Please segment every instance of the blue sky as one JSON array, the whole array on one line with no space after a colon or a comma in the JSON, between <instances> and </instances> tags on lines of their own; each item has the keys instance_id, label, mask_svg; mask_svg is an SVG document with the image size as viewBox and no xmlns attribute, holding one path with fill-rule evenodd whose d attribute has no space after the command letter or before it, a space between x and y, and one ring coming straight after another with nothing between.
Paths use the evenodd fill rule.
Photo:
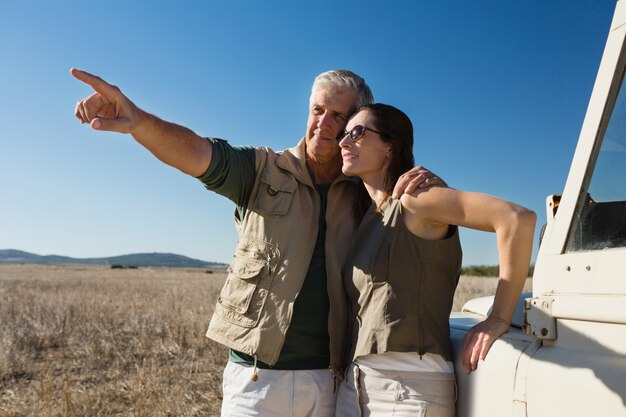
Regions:
<instances>
[{"instance_id":1,"label":"blue sky","mask_svg":"<svg viewBox=\"0 0 626 417\"><path fill-rule=\"evenodd\" d=\"M234 144L265 145L279 150L293 145L304 135L311 81L318 73L331 69L350 69L362 75L372 88L377 101L392 104L408 113L415 125L415 160L440 175L453 187L492 194L524 205L538 212L537 236L545 218L545 197L563 190L615 6L615 1L362 1L358 2L320 1L312 3L279 1L78 2L14 1L0 2L0 249L14 248L42 254L95 257L141 252L173 252L204 260L229 262L236 241L231 202L206 191L198 181L160 163L129 136L94 131L74 119L74 103L92 92L68 74L71 66L90 71L119 86L137 105L165 119L185 125L202 135L225 138ZM462 230L464 265L498 264L495 237L491 234Z\"/></svg>"}]
</instances>

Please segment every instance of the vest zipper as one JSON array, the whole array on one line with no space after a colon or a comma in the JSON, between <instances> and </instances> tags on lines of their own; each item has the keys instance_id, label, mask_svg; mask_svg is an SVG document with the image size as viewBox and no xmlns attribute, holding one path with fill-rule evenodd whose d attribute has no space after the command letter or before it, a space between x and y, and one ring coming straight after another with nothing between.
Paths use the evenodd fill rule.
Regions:
<instances>
[{"instance_id":1,"label":"vest zipper","mask_svg":"<svg viewBox=\"0 0 626 417\"><path fill-rule=\"evenodd\" d=\"M337 378L335 373L332 368L332 366L329 366L329 369L333 377L333 394L336 393L337 383Z\"/></svg>"},{"instance_id":2,"label":"vest zipper","mask_svg":"<svg viewBox=\"0 0 626 417\"><path fill-rule=\"evenodd\" d=\"M418 283L418 301L417 299L418 304L417 308L418 312L418 354L421 361L423 356L422 341L422 334L423 328L422 323L423 321L421 305L422 297L422 277L420 276ZM423 274L423 271L420 272Z\"/></svg>"}]
</instances>

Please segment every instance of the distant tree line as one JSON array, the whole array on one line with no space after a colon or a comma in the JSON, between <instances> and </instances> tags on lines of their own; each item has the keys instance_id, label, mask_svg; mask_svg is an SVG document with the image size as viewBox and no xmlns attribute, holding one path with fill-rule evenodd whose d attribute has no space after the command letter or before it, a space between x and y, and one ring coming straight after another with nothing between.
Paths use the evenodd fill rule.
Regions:
<instances>
[{"instance_id":1,"label":"distant tree line","mask_svg":"<svg viewBox=\"0 0 626 417\"><path fill-rule=\"evenodd\" d=\"M138 269L138 266L134 265L125 265L117 264L113 264L109 267L112 269Z\"/></svg>"},{"instance_id":2,"label":"distant tree line","mask_svg":"<svg viewBox=\"0 0 626 417\"><path fill-rule=\"evenodd\" d=\"M461 275L473 276L488 277L499 277L499 265L492 266L482 265L472 265L474 266L461 267ZM532 277L534 272L534 265L531 265L528 272L528 277Z\"/></svg>"}]
</instances>

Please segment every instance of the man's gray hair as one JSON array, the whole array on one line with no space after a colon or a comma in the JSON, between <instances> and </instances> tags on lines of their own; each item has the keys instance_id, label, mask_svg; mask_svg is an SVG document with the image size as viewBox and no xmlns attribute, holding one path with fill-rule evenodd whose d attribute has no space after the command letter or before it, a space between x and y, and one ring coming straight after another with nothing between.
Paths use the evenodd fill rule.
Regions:
<instances>
[{"instance_id":1,"label":"man's gray hair","mask_svg":"<svg viewBox=\"0 0 626 417\"><path fill-rule=\"evenodd\" d=\"M353 93L357 99L356 106L357 109L366 104L372 103L374 99L370 88L362 77L348 70L332 70L320 74L315 79L312 88L312 93L321 90L327 90L333 92L342 92L349 91Z\"/></svg>"}]
</instances>

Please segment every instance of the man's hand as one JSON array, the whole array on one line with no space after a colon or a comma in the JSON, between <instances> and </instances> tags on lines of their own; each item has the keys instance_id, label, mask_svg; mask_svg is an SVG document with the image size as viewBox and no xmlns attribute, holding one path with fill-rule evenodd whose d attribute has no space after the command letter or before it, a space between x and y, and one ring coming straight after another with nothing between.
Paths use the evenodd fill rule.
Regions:
<instances>
[{"instance_id":1,"label":"man's hand","mask_svg":"<svg viewBox=\"0 0 626 417\"><path fill-rule=\"evenodd\" d=\"M442 186L447 187L447 184L443 180L427 169L421 166L416 166L399 177L398 181L397 181L392 194L392 198L396 199L400 198L403 194L410 194L419 188L425 188L433 186Z\"/></svg>"},{"instance_id":2,"label":"man's hand","mask_svg":"<svg viewBox=\"0 0 626 417\"><path fill-rule=\"evenodd\" d=\"M119 88L110 84L96 76L80 70L73 68L69 71L74 77L92 87L95 93L77 102L75 110L75 116L83 123L89 123L91 127L98 130L111 131L122 133L130 133L135 126L141 110L136 106L123 94Z\"/></svg>"},{"instance_id":3,"label":"man's hand","mask_svg":"<svg viewBox=\"0 0 626 417\"><path fill-rule=\"evenodd\" d=\"M165 121L140 109L123 94L118 87L109 84L97 76L73 68L70 72L76 78L92 87L94 93L78 102L75 111L76 117L83 123L89 123L93 129L131 134L133 138L163 162L185 173L196 177L205 172L210 163L212 155L212 148L211 143L184 126Z\"/></svg>"}]
</instances>

